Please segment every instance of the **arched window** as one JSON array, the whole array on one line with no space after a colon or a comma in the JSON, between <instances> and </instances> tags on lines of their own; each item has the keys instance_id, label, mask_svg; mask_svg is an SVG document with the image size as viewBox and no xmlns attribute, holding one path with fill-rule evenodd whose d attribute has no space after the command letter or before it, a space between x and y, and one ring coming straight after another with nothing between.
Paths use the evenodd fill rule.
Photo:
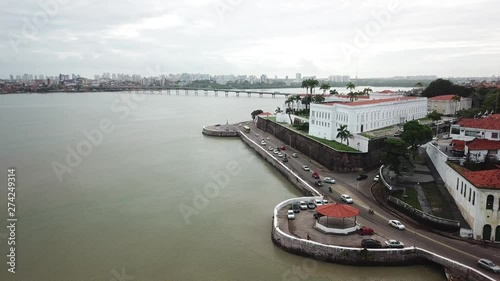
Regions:
<instances>
[{"instance_id":1,"label":"arched window","mask_svg":"<svg viewBox=\"0 0 500 281\"><path fill-rule=\"evenodd\" d=\"M488 195L487 198L486 205L486 209L488 209L493 210L494 196L492 195Z\"/></svg>"},{"instance_id":2,"label":"arched window","mask_svg":"<svg viewBox=\"0 0 500 281\"><path fill-rule=\"evenodd\" d=\"M488 224L483 226L483 235L482 239L485 240L491 240L491 233L492 229L490 225L489 226Z\"/></svg>"}]
</instances>

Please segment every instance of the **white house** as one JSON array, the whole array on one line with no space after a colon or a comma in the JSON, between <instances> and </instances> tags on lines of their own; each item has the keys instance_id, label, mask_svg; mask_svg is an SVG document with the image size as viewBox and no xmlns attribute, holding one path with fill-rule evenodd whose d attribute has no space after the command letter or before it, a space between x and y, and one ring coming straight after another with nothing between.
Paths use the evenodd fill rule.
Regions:
<instances>
[{"instance_id":1,"label":"white house","mask_svg":"<svg viewBox=\"0 0 500 281\"><path fill-rule=\"evenodd\" d=\"M309 134L321 138L339 141L336 137L338 128L342 125L346 125L351 134L356 134L379 129L390 126L425 117L427 113L427 98L405 97L397 97L395 98L373 100L361 100L350 102L331 102L320 104L311 104L309 130ZM353 148L358 148L354 145Z\"/></svg>"},{"instance_id":2,"label":"white house","mask_svg":"<svg viewBox=\"0 0 500 281\"><path fill-rule=\"evenodd\" d=\"M500 140L500 114L489 114L491 115L482 118L470 119L461 119L455 124L451 126L450 132L450 136L454 139L469 141L478 138L492 140Z\"/></svg>"},{"instance_id":3,"label":"white house","mask_svg":"<svg viewBox=\"0 0 500 281\"><path fill-rule=\"evenodd\" d=\"M461 97L459 102L452 99L457 95L444 95L432 97L428 99L428 112L436 111L437 112L444 115L454 115L458 111L462 109L467 109L471 108L472 104L472 99L470 98Z\"/></svg>"},{"instance_id":4,"label":"white house","mask_svg":"<svg viewBox=\"0 0 500 281\"><path fill-rule=\"evenodd\" d=\"M465 143L465 147L464 154L472 161L477 163L484 162L488 158L493 160L500 161L500 141L497 141L485 139L479 139L477 138Z\"/></svg>"}]
</instances>

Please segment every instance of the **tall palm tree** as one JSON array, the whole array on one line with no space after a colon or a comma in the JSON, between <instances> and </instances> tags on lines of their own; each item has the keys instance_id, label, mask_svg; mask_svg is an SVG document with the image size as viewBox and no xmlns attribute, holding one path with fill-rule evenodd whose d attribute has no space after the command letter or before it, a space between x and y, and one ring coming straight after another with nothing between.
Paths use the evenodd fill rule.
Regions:
<instances>
[{"instance_id":1,"label":"tall palm tree","mask_svg":"<svg viewBox=\"0 0 500 281\"><path fill-rule=\"evenodd\" d=\"M352 92L352 91L347 94L347 95L349 98L351 102L355 99L357 99L357 94L356 92Z\"/></svg>"},{"instance_id":2,"label":"tall palm tree","mask_svg":"<svg viewBox=\"0 0 500 281\"><path fill-rule=\"evenodd\" d=\"M346 85L346 89L350 90L351 93L355 88L356 87L354 83L350 82Z\"/></svg>"},{"instance_id":3,"label":"tall palm tree","mask_svg":"<svg viewBox=\"0 0 500 281\"><path fill-rule=\"evenodd\" d=\"M296 105L296 110L299 110L299 103L301 100L301 99L300 95L295 95L291 96L291 97L295 103Z\"/></svg>"},{"instance_id":4,"label":"tall palm tree","mask_svg":"<svg viewBox=\"0 0 500 281\"><path fill-rule=\"evenodd\" d=\"M373 91L370 87L366 87L368 88L363 89L362 93L364 94L362 95L369 95L370 92L374 92Z\"/></svg>"},{"instance_id":5,"label":"tall palm tree","mask_svg":"<svg viewBox=\"0 0 500 281\"><path fill-rule=\"evenodd\" d=\"M327 83L322 83L320 87L320 89L324 90L323 91L323 94L325 94L327 90L328 90L332 87Z\"/></svg>"},{"instance_id":6,"label":"tall palm tree","mask_svg":"<svg viewBox=\"0 0 500 281\"><path fill-rule=\"evenodd\" d=\"M458 104L461 100L461 97L457 95L455 95L450 99L455 102L455 105L454 116L457 112L457 108Z\"/></svg>"},{"instance_id":7,"label":"tall palm tree","mask_svg":"<svg viewBox=\"0 0 500 281\"><path fill-rule=\"evenodd\" d=\"M337 90L335 89L331 90L330 89L330 94L333 95L338 95L339 94Z\"/></svg>"},{"instance_id":8,"label":"tall palm tree","mask_svg":"<svg viewBox=\"0 0 500 281\"><path fill-rule=\"evenodd\" d=\"M309 79L305 79L307 80L303 80L301 86L301 88L306 88L306 94L308 93L309 85Z\"/></svg>"},{"instance_id":9,"label":"tall palm tree","mask_svg":"<svg viewBox=\"0 0 500 281\"><path fill-rule=\"evenodd\" d=\"M347 145L349 145L349 138L352 138L352 135L348 129L347 131L347 125L340 125L338 129L337 130L338 133L336 137L341 139L341 144L342 144L344 139L347 140Z\"/></svg>"},{"instance_id":10,"label":"tall palm tree","mask_svg":"<svg viewBox=\"0 0 500 281\"><path fill-rule=\"evenodd\" d=\"M310 91L311 95L313 93L313 89L314 89L319 85L319 81L315 79L311 79L313 78L309 79L309 83Z\"/></svg>"},{"instance_id":11,"label":"tall palm tree","mask_svg":"<svg viewBox=\"0 0 500 281\"><path fill-rule=\"evenodd\" d=\"M325 99L324 95L314 95L312 99L313 103L321 103L325 101Z\"/></svg>"}]
</instances>

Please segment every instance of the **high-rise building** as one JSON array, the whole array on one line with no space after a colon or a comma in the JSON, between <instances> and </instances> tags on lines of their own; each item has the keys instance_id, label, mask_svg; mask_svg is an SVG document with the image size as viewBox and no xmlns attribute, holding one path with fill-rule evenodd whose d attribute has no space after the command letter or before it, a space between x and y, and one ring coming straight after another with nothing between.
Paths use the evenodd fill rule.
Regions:
<instances>
[{"instance_id":1,"label":"high-rise building","mask_svg":"<svg viewBox=\"0 0 500 281\"><path fill-rule=\"evenodd\" d=\"M11 73L10 77L10 81L14 81L13 75Z\"/></svg>"},{"instance_id":2,"label":"high-rise building","mask_svg":"<svg viewBox=\"0 0 500 281\"><path fill-rule=\"evenodd\" d=\"M267 75L263 74L261 76L260 82L263 83L267 83L268 79L267 80Z\"/></svg>"},{"instance_id":3,"label":"high-rise building","mask_svg":"<svg viewBox=\"0 0 500 281\"><path fill-rule=\"evenodd\" d=\"M45 76L44 78L44 75L39 75L39 79L42 80L44 80Z\"/></svg>"},{"instance_id":4,"label":"high-rise building","mask_svg":"<svg viewBox=\"0 0 500 281\"><path fill-rule=\"evenodd\" d=\"M301 81L302 80L301 73L296 73L296 79L297 81Z\"/></svg>"}]
</instances>

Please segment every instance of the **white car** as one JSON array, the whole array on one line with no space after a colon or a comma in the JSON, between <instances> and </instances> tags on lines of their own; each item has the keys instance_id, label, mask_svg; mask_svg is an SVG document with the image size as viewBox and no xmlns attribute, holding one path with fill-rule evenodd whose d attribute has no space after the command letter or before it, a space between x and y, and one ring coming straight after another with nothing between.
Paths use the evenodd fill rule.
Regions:
<instances>
[{"instance_id":1,"label":"white car","mask_svg":"<svg viewBox=\"0 0 500 281\"><path fill-rule=\"evenodd\" d=\"M302 168L304 171L310 171L309 167L305 165L303 165Z\"/></svg>"},{"instance_id":2,"label":"white car","mask_svg":"<svg viewBox=\"0 0 500 281\"><path fill-rule=\"evenodd\" d=\"M270 137L266 137L266 140L270 140Z\"/></svg>"},{"instance_id":3,"label":"white car","mask_svg":"<svg viewBox=\"0 0 500 281\"><path fill-rule=\"evenodd\" d=\"M283 154L282 153L278 153L277 156L279 157L283 157Z\"/></svg>"},{"instance_id":4,"label":"white car","mask_svg":"<svg viewBox=\"0 0 500 281\"><path fill-rule=\"evenodd\" d=\"M326 200L322 200L323 205L329 204L330 203Z\"/></svg>"},{"instance_id":5,"label":"white car","mask_svg":"<svg viewBox=\"0 0 500 281\"><path fill-rule=\"evenodd\" d=\"M278 154L279 152L276 148L273 152L274 154Z\"/></svg>"},{"instance_id":6,"label":"white car","mask_svg":"<svg viewBox=\"0 0 500 281\"><path fill-rule=\"evenodd\" d=\"M323 201L319 199L315 199L314 202L315 205L318 206L323 205Z\"/></svg>"},{"instance_id":7,"label":"white car","mask_svg":"<svg viewBox=\"0 0 500 281\"><path fill-rule=\"evenodd\" d=\"M341 200L346 203L348 204L352 204L353 203L353 199L347 194L342 194L341 196Z\"/></svg>"},{"instance_id":8,"label":"white car","mask_svg":"<svg viewBox=\"0 0 500 281\"><path fill-rule=\"evenodd\" d=\"M295 214L293 210L288 210L287 212L287 216L289 220L293 220L295 218Z\"/></svg>"},{"instance_id":9,"label":"white car","mask_svg":"<svg viewBox=\"0 0 500 281\"><path fill-rule=\"evenodd\" d=\"M405 227L402 223L397 220L389 220L389 225L391 225L391 226L400 230L404 230L405 228Z\"/></svg>"},{"instance_id":10,"label":"white car","mask_svg":"<svg viewBox=\"0 0 500 281\"><path fill-rule=\"evenodd\" d=\"M303 210L307 210L308 208L307 203L304 201L300 201L299 204L300 209Z\"/></svg>"},{"instance_id":11,"label":"white car","mask_svg":"<svg viewBox=\"0 0 500 281\"><path fill-rule=\"evenodd\" d=\"M326 183L328 183L335 184L335 180L329 177L325 177L323 181Z\"/></svg>"},{"instance_id":12,"label":"white car","mask_svg":"<svg viewBox=\"0 0 500 281\"><path fill-rule=\"evenodd\" d=\"M271 146L269 146L268 149L269 151L273 151L275 149Z\"/></svg>"},{"instance_id":13,"label":"white car","mask_svg":"<svg viewBox=\"0 0 500 281\"><path fill-rule=\"evenodd\" d=\"M396 240L390 239L385 241L385 246L389 248L404 248L404 243L401 242Z\"/></svg>"},{"instance_id":14,"label":"white car","mask_svg":"<svg viewBox=\"0 0 500 281\"><path fill-rule=\"evenodd\" d=\"M378 182L380 177L381 176L377 175L374 177L374 181L377 182Z\"/></svg>"},{"instance_id":15,"label":"white car","mask_svg":"<svg viewBox=\"0 0 500 281\"><path fill-rule=\"evenodd\" d=\"M261 145L265 146L267 144L264 140L263 142L262 140Z\"/></svg>"}]
</instances>

